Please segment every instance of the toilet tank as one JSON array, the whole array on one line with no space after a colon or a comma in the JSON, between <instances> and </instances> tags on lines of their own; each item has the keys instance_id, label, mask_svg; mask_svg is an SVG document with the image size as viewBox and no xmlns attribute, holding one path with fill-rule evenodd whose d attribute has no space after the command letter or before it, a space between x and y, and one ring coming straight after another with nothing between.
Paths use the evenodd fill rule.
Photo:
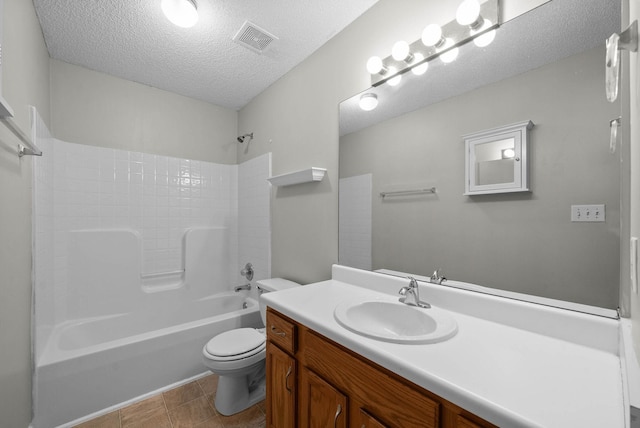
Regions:
<instances>
[{"instance_id":1,"label":"toilet tank","mask_svg":"<svg viewBox=\"0 0 640 428\"><path fill-rule=\"evenodd\" d=\"M271 278L256 281L256 285L261 295L268 292L274 292L283 290L295 287L302 285L301 284L288 280L281 278ZM259 305L261 317L264 324L266 325L266 306L259 297Z\"/></svg>"}]
</instances>

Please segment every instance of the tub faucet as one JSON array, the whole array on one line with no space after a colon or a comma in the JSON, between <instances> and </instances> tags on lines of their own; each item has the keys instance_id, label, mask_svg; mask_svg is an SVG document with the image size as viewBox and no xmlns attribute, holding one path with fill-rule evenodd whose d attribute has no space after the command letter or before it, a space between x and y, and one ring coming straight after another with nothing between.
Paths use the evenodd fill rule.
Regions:
<instances>
[{"instance_id":1,"label":"tub faucet","mask_svg":"<svg viewBox=\"0 0 640 428\"><path fill-rule=\"evenodd\" d=\"M410 282L408 287L402 287L399 291L400 296L399 301L408 305L415 306L422 308L430 308L431 306L429 303L421 301L419 295L419 286L415 278L409 276L408 278Z\"/></svg>"},{"instance_id":2,"label":"tub faucet","mask_svg":"<svg viewBox=\"0 0 640 428\"><path fill-rule=\"evenodd\" d=\"M442 269L438 268L439 269L436 269L432 275L431 274L430 281L431 283L441 285L443 281L446 281L446 279L442 273Z\"/></svg>"},{"instance_id":3,"label":"tub faucet","mask_svg":"<svg viewBox=\"0 0 640 428\"><path fill-rule=\"evenodd\" d=\"M249 290L251 289L251 285L252 284L248 283L247 284L234 287L234 291L236 292L240 292L242 290Z\"/></svg>"}]
</instances>

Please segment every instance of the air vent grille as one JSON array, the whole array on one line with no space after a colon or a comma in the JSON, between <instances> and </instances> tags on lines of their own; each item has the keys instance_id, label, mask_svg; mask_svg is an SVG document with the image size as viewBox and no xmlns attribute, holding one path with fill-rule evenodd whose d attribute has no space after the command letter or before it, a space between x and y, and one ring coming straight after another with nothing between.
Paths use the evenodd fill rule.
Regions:
<instances>
[{"instance_id":1,"label":"air vent grille","mask_svg":"<svg viewBox=\"0 0 640 428\"><path fill-rule=\"evenodd\" d=\"M243 25L233 38L234 41L239 44L246 47L255 52L260 53L264 52L271 44L274 40L278 40L278 38L254 24L246 20Z\"/></svg>"}]
</instances>

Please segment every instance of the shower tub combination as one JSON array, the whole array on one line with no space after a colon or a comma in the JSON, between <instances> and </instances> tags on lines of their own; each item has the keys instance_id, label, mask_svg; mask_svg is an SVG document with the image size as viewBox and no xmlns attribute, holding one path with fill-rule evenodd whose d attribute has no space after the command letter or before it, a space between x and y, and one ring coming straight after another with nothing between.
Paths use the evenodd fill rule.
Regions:
<instances>
[{"instance_id":1,"label":"shower tub combination","mask_svg":"<svg viewBox=\"0 0 640 428\"><path fill-rule=\"evenodd\" d=\"M34 428L62 426L86 417L206 372L202 359L201 350L205 343L215 335L234 328L262 326L257 301L244 293L231 292L220 293L191 302L188 306L149 313L142 312L98 317L65 323L55 328L37 366L36 413Z\"/></svg>"},{"instance_id":2,"label":"shower tub combination","mask_svg":"<svg viewBox=\"0 0 640 428\"><path fill-rule=\"evenodd\" d=\"M224 228L193 228L186 231L183 238L184 270L149 275L140 273L141 237L134 230L79 230L68 233L68 268L65 298L65 318L52 326L46 338L37 341L34 395L35 413L33 428L67 426L162 389L193 378L208 371L202 361L202 347L216 334L235 328L262 326L255 290L234 292L230 269L235 265L228 256L228 231Z\"/></svg>"}]
</instances>

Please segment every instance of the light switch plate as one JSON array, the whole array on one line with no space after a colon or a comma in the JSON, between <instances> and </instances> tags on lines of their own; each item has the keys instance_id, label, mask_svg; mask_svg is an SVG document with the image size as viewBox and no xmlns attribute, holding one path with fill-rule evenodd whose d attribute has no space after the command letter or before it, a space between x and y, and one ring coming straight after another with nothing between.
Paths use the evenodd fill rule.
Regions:
<instances>
[{"instance_id":1,"label":"light switch plate","mask_svg":"<svg viewBox=\"0 0 640 428\"><path fill-rule=\"evenodd\" d=\"M605 222L605 204L596 204L594 205L571 205L571 222Z\"/></svg>"}]
</instances>

